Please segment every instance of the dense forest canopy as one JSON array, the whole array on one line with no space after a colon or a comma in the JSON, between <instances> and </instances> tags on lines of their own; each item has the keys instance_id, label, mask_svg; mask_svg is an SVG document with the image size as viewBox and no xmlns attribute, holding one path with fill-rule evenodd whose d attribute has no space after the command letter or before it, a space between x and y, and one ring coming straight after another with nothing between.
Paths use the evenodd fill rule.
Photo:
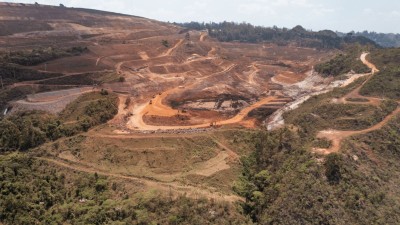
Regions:
<instances>
[{"instance_id":1,"label":"dense forest canopy","mask_svg":"<svg viewBox=\"0 0 400 225\"><path fill-rule=\"evenodd\" d=\"M216 38L220 41L229 42L234 41L254 43L263 42L265 41L272 42L282 45L295 44L302 47L309 47L323 49L341 48L345 43L353 43L368 44L376 46L376 43L364 37L356 36L350 36L340 37L334 31L325 30L316 32L307 30L300 26L297 26L291 29L285 28L279 28L275 26L271 27L255 26L248 23L241 23L227 22L216 23L212 22L208 23L201 23L195 22L176 24L189 29L202 30L207 30L211 37Z\"/></svg>"}]
</instances>

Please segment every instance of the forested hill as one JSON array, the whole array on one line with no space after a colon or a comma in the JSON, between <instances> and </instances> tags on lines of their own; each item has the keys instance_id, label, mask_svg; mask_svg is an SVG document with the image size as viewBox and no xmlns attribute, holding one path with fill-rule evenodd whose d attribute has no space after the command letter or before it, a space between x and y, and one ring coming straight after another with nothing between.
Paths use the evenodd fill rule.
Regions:
<instances>
[{"instance_id":1,"label":"forested hill","mask_svg":"<svg viewBox=\"0 0 400 225\"><path fill-rule=\"evenodd\" d=\"M378 46L375 42L367 38L360 36L348 36L340 37L334 31L326 30L316 32L307 30L300 26L297 26L292 29L273 27L252 26L251 24L245 23L223 22L219 23L205 23L191 22L189 23L176 24L189 29L202 30L207 30L210 36L216 38L220 41L227 42L236 41L254 43L266 41L276 43L280 45L296 44L297 46L329 49L336 48L341 48L344 44L349 43L372 44L370 45Z\"/></svg>"},{"instance_id":2,"label":"forested hill","mask_svg":"<svg viewBox=\"0 0 400 225\"><path fill-rule=\"evenodd\" d=\"M339 32L337 32L338 35L343 37L344 36L348 35L365 37L374 41L383 47L400 47L400 34L388 33L381 33L364 31L363 32L359 32L353 33L355 32L351 32L348 34Z\"/></svg>"}]
</instances>

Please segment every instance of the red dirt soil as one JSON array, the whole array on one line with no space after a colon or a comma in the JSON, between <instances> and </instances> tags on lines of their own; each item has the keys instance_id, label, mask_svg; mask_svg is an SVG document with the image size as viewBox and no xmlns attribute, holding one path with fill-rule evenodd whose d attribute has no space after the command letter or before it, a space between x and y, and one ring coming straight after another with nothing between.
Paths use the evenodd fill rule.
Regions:
<instances>
[{"instance_id":1,"label":"red dirt soil","mask_svg":"<svg viewBox=\"0 0 400 225\"><path fill-rule=\"evenodd\" d=\"M226 120L227 113L218 109L198 110L195 116L188 118L187 125L175 127L191 127L193 123L198 127L209 126L210 122L217 122L218 125L242 123L248 126L252 123L244 119L249 111L275 98L266 95L275 85L270 78L278 74L277 79L283 78L284 82L293 83L303 80L308 72L319 60L328 56L330 52L307 48L298 48L291 46L282 46L262 44L228 43L221 43L208 36L206 32L193 31L183 32L181 28L172 24L159 22L149 19L99 11L56 7L10 4L4 3L0 10L1 14L0 21L15 20L30 18L29 23L47 23L52 29L30 31L21 26L21 31L26 31L0 37L0 50L15 49L31 49L36 47L59 46L65 47L76 46L86 46L89 51L80 56L61 58L47 63L47 71L64 73L66 75L108 70L114 70L117 76L124 77L125 82L102 84L103 88L130 96L132 100L127 110L123 111L112 123L122 124L126 118L130 117L127 127L133 129L156 129L173 128L161 118L166 120L177 115L177 111L185 111L179 105L188 101L199 101L206 98L212 101L230 100L237 98L243 99L252 106L243 106L238 108L239 114ZM141 119L144 115L158 117L155 125L149 126ZM43 71L44 63L31 68ZM178 104L176 110L167 105L173 102ZM168 41L169 46L162 45L163 41ZM153 96L158 96L159 92L164 94L152 100ZM150 106L146 105L151 101L155 102Z\"/></svg>"}]
</instances>

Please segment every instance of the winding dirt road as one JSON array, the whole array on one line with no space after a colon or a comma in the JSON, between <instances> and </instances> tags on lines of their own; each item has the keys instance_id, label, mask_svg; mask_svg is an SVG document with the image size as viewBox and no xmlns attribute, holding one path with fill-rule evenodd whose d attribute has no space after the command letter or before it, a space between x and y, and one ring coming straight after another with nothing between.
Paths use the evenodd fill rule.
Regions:
<instances>
[{"instance_id":1,"label":"winding dirt road","mask_svg":"<svg viewBox=\"0 0 400 225\"><path fill-rule=\"evenodd\" d=\"M210 127L210 123L206 123L194 125L180 126L162 126L150 125L146 124L143 120L143 116L148 115L156 116L169 117L175 116L179 114L178 110L174 109L171 107L163 103L164 99L171 94L180 91L180 87L176 87L157 95L150 101L146 103L139 104L135 106L132 112L133 116L132 116L126 126L131 129L152 131L157 130L165 130L188 129L205 128ZM216 122L216 125L225 125L238 123L243 121L247 115L250 111L261 106L277 99L277 97L272 97L270 96L259 101L250 106L245 108L234 117L226 120ZM233 64L224 69L223 71L215 73L205 77L197 78L199 80L203 80L209 77L218 75L226 73L232 70L237 65ZM250 74L254 83L254 74L258 72L257 68L254 67L255 71ZM185 113L179 113L183 115Z\"/></svg>"},{"instance_id":2,"label":"winding dirt road","mask_svg":"<svg viewBox=\"0 0 400 225\"><path fill-rule=\"evenodd\" d=\"M160 55L162 57L166 56L170 56L174 50L181 46L183 44L184 40L185 39L180 39L173 47L169 49L165 52Z\"/></svg>"},{"instance_id":3,"label":"winding dirt road","mask_svg":"<svg viewBox=\"0 0 400 225\"><path fill-rule=\"evenodd\" d=\"M340 150L341 142L345 139L352 136L362 134L368 133L382 128L384 126L395 116L400 113L400 107L399 107L386 117L382 121L375 125L366 129L362 130L347 131L333 130L324 130L319 132L317 136L319 138L325 138L331 141L331 147L327 149L321 148L315 148L314 151L318 153L325 154L329 154L334 152L338 152Z\"/></svg>"},{"instance_id":4,"label":"winding dirt road","mask_svg":"<svg viewBox=\"0 0 400 225\"><path fill-rule=\"evenodd\" d=\"M328 154L339 151L341 146L342 141L347 138L355 135L364 134L376 130L381 129L385 125L395 116L400 113L400 107L397 107L394 111L387 116L380 122L369 128L362 130L343 131L339 130L325 130L318 132L317 137L320 138L324 138L331 141L331 148L314 148L313 151L317 153L324 154ZM379 72L375 65L366 60L367 53L363 53L361 57L362 62L370 68L371 72L369 78L364 82L357 88L346 95L340 99L338 103L350 103L354 104L356 102L350 102L346 99L351 98L359 98L366 99L368 102L359 102L356 104L366 104L375 105L375 106L379 105L382 99L375 98L371 97L367 97L360 95L359 91L365 84L369 80L375 75L375 73Z\"/></svg>"},{"instance_id":5,"label":"winding dirt road","mask_svg":"<svg viewBox=\"0 0 400 225\"><path fill-rule=\"evenodd\" d=\"M252 64L253 72L249 75L249 79L248 83L250 84L254 84L256 83L254 77L255 79L255 76L260 70L257 68L255 63Z\"/></svg>"},{"instance_id":6,"label":"winding dirt road","mask_svg":"<svg viewBox=\"0 0 400 225\"><path fill-rule=\"evenodd\" d=\"M200 37L200 41L203 42L204 41L206 36L207 36L207 33L201 33Z\"/></svg>"},{"instance_id":7,"label":"winding dirt road","mask_svg":"<svg viewBox=\"0 0 400 225\"><path fill-rule=\"evenodd\" d=\"M362 62L366 65L371 69L371 73L366 74L362 74L361 76L352 76L355 78L348 81L351 83L360 77L363 76L368 76L368 77L361 85L338 100L337 103L346 104L350 103L353 104L368 104L372 105L377 106L381 103L382 99L379 98L362 96L360 93L361 88L379 71L376 67L376 66L371 63L367 61L366 56L370 53L363 53L360 58ZM349 99L365 99L365 101L349 101Z\"/></svg>"}]
</instances>

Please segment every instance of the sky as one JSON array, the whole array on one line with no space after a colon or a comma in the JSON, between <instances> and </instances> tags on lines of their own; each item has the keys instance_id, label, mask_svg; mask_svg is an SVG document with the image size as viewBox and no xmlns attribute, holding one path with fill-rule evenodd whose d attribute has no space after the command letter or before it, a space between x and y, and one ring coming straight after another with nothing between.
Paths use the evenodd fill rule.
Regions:
<instances>
[{"instance_id":1,"label":"sky","mask_svg":"<svg viewBox=\"0 0 400 225\"><path fill-rule=\"evenodd\" d=\"M166 0L35 0L40 4L58 5L61 3L68 7L73 7L90 8L121 13L145 17L162 21L177 22L188 22L192 21L203 22L220 22L224 21L247 22L256 25L260 25L269 27L274 26L291 28L297 25L302 25L304 28L316 31L326 29L343 32L358 31L364 31L364 30L388 33L400 33L400 0L394 0L283 0ZM36 1L24 0L8 0L7 2L33 3Z\"/></svg>"}]
</instances>

